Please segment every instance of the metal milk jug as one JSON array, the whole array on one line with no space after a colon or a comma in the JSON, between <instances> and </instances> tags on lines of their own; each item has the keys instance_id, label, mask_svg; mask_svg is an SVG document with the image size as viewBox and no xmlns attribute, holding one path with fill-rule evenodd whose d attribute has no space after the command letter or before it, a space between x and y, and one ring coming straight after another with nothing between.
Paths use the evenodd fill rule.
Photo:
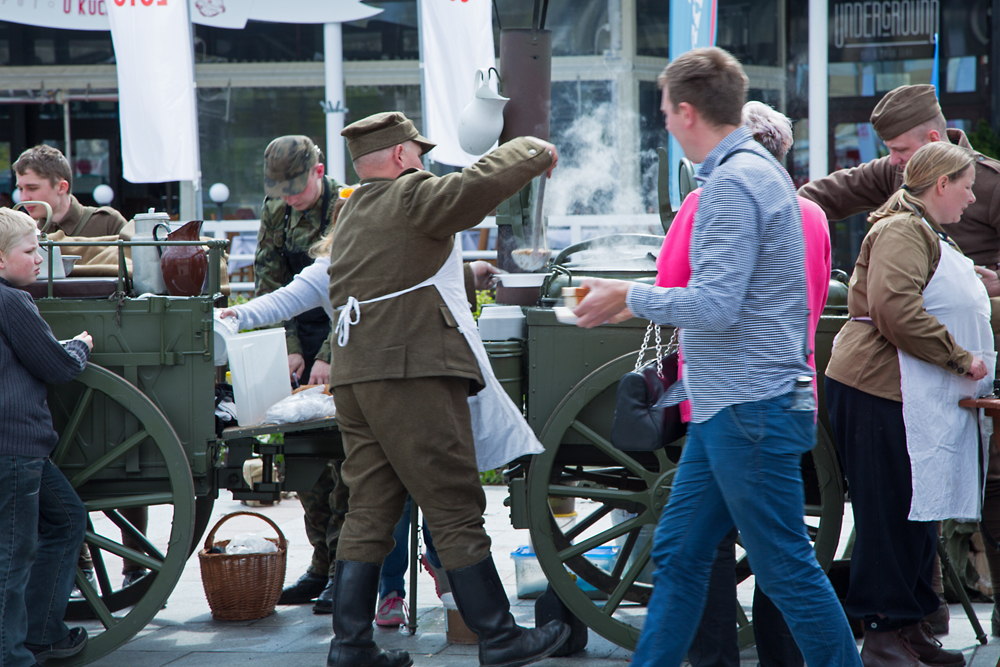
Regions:
<instances>
[{"instance_id":1,"label":"metal milk jug","mask_svg":"<svg viewBox=\"0 0 1000 667\"><path fill-rule=\"evenodd\" d=\"M167 290L161 270L159 247L150 245L148 246L132 246L131 251L133 278L133 284L137 294L151 293L156 294L167 294ZM153 230L159 224L169 225L169 216L164 212L156 212L152 207L147 213L134 216L135 228L135 234L132 238L132 242L143 241L154 241Z\"/></svg>"}]
</instances>

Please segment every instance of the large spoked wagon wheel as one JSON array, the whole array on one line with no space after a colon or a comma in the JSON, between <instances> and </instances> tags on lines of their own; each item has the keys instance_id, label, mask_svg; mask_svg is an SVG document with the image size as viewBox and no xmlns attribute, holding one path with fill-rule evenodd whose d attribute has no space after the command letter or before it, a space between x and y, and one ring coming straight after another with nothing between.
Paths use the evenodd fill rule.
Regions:
<instances>
[{"instance_id":1,"label":"large spoked wagon wheel","mask_svg":"<svg viewBox=\"0 0 1000 667\"><path fill-rule=\"evenodd\" d=\"M652 532L669 497L682 441L655 452L621 452L609 443L609 421L592 415L612 407L618 379L633 367L636 354L630 353L609 362L581 380L555 408L539 436L546 450L533 459L527 481L528 511L531 539L541 568L560 598L587 626L614 643L631 650L635 647L651 590L648 581ZM833 447L821 427L811 465L804 461L808 522L813 526L818 559L825 568L831 562L838 543L843 509L843 484ZM552 512L549 498L573 498L580 513L574 524L563 529ZM619 553L610 571L597 567L583 555L596 547L619 545ZM740 646L753 643L751 627L740 610ZM575 579L579 578L605 595L583 590ZM750 571L741 565L744 578Z\"/></svg>"},{"instance_id":2,"label":"large spoked wagon wheel","mask_svg":"<svg viewBox=\"0 0 1000 667\"><path fill-rule=\"evenodd\" d=\"M166 417L139 389L119 376L92 363L72 382L51 389L48 401L60 439L52 457L79 494L90 514L85 541L89 548L98 585L90 585L79 568L75 579L83 599L72 603L66 618L90 618L96 621L84 624L91 639L84 651L59 665L84 665L105 656L139 632L163 606L180 577L190 552L195 515L195 498L191 472L184 449ZM169 509L170 532L165 544L155 545L121 514L122 509L148 506L157 513L157 524L167 520L161 508ZM146 568L150 573L129 587L123 587L121 573L108 562L119 563L126 558ZM210 501L201 505L211 510Z\"/></svg>"}]
</instances>

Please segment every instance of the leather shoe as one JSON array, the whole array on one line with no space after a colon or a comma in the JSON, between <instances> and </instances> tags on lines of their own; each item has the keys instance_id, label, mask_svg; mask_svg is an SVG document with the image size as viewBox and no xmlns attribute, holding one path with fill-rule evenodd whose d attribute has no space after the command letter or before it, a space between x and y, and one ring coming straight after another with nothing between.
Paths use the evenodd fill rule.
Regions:
<instances>
[{"instance_id":1,"label":"leather shoe","mask_svg":"<svg viewBox=\"0 0 1000 667\"><path fill-rule=\"evenodd\" d=\"M906 637L902 635L900 630L882 632L869 631L865 633L864 642L861 652L861 660L864 667L929 667L926 663L922 662Z\"/></svg>"},{"instance_id":2,"label":"leather shoe","mask_svg":"<svg viewBox=\"0 0 1000 667\"><path fill-rule=\"evenodd\" d=\"M940 602L938 610L924 617L923 621L929 624L933 635L945 635L949 633L950 610L946 602L939 596Z\"/></svg>"},{"instance_id":3,"label":"leather shoe","mask_svg":"<svg viewBox=\"0 0 1000 667\"><path fill-rule=\"evenodd\" d=\"M313 608L313 614L332 614L333 610L334 584L333 578L330 578L322 591L317 598Z\"/></svg>"},{"instance_id":4,"label":"leather shoe","mask_svg":"<svg viewBox=\"0 0 1000 667\"><path fill-rule=\"evenodd\" d=\"M328 577L308 572L301 576L295 584L284 588L276 604L279 605L287 605L304 604L313 600L323 591L327 584Z\"/></svg>"},{"instance_id":5,"label":"leather shoe","mask_svg":"<svg viewBox=\"0 0 1000 667\"><path fill-rule=\"evenodd\" d=\"M935 638L928 623L922 622L900 628L901 635L907 639L911 647L917 654L922 662L928 665L942 667L963 667L966 663L965 659L961 652L944 650L940 641Z\"/></svg>"}]
</instances>

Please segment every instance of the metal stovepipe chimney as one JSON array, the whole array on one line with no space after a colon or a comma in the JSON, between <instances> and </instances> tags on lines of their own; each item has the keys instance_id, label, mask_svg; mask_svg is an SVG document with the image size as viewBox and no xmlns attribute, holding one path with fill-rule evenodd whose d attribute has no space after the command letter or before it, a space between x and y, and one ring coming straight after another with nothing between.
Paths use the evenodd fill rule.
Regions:
<instances>
[{"instance_id":1,"label":"metal stovepipe chimney","mask_svg":"<svg viewBox=\"0 0 1000 667\"><path fill-rule=\"evenodd\" d=\"M539 17L539 4L536 0L534 27L526 29L505 29L500 32L500 73L503 83L502 95L511 98L504 110L504 127L500 137L500 144L520 136L533 136L548 141L550 127L552 32L541 28L544 24L544 6ZM523 218L522 211L527 212L530 193L530 185L498 207L497 266L505 271L520 272L511 257L511 251L521 246L517 238ZM533 288L506 288L501 285L497 289L497 303L532 305L537 301L537 291Z\"/></svg>"}]
</instances>

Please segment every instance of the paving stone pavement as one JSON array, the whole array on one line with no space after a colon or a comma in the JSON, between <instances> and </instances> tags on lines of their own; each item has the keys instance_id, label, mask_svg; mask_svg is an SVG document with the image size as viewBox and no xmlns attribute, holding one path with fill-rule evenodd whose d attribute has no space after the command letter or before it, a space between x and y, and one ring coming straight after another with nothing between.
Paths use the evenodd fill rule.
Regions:
<instances>
[{"instance_id":1,"label":"paving stone pavement","mask_svg":"<svg viewBox=\"0 0 1000 667\"><path fill-rule=\"evenodd\" d=\"M324 666L332 629L329 615L313 615L310 605L278 607L275 613L261 620L238 622L213 620L203 591L197 554L190 559L165 608L139 634L115 652L91 664L100 667L176 667L252 665L256 667ZM435 594L433 580L422 569L419 574L417 610L418 628L414 637L403 631L376 628L376 639L383 648L408 650L417 667L473 667L478 664L476 646L447 643L444 610ZM487 487L486 527L492 539L495 560L519 623L534 625L534 600L517 600L515 566L508 554L529 542L528 531L512 529L503 501L507 494L506 487ZM286 582L293 582L309 565L311 551L303 527L301 506L293 497L270 507L252 508L276 522L289 542ZM959 605L951 605L951 634L940 638L947 649L962 650L973 667L997 667L1000 656L1000 639L992 637L989 645L979 648L970 624ZM546 667L625 667L632 654L590 631L587 649L567 658L552 658L537 664ZM242 517L229 521L216 538L225 539L242 532L258 532L266 536L271 529L258 520ZM209 527L229 512L247 509L223 492L224 497L216 501ZM165 538L169 530L168 521L156 522L156 508L151 509L150 535L154 543ZM992 605L976 603L975 611L988 634ZM754 647L741 652L741 667L756 667L757 661ZM752 589L743 586L739 598L749 613Z\"/></svg>"}]
</instances>

